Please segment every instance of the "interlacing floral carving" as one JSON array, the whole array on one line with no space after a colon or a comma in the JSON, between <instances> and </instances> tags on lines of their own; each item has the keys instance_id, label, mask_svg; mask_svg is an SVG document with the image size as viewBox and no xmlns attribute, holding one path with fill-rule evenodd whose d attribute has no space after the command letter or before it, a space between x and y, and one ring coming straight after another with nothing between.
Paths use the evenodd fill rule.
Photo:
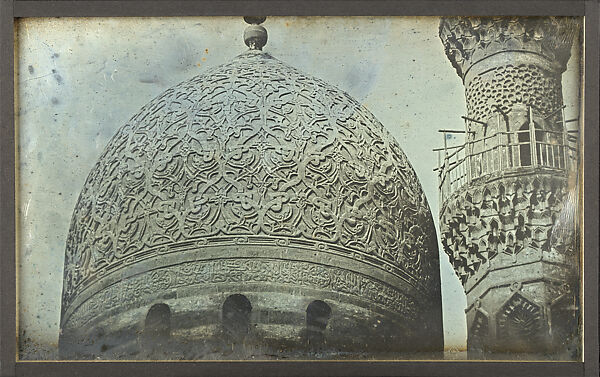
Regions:
<instances>
[{"instance_id":1,"label":"interlacing floral carving","mask_svg":"<svg viewBox=\"0 0 600 377\"><path fill-rule=\"evenodd\" d=\"M345 93L317 79L305 75L262 52L250 51L227 63L169 89L148 104L116 133L88 177L74 212L67 243L63 307L102 270L153 247L221 235L258 235L295 237L336 243L346 248L370 254L397 266L426 285L437 273L438 261L435 231L426 199L414 172L399 146L372 114Z\"/></svg>"}]
</instances>

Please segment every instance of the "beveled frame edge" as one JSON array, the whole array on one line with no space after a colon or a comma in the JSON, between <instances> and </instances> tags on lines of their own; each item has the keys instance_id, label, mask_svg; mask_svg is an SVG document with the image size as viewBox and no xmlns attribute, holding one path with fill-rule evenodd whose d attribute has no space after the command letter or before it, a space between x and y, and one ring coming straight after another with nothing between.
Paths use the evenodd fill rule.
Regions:
<instances>
[{"instance_id":1,"label":"beveled frame edge","mask_svg":"<svg viewBox=\"0 0 600 377\"><path fill-rule=\"evenodd\" d=\"M599 368L598 351L599 347L598 332L598 295L599 249L598 245L599 229L599 153L598 149L599 141L599 106L600 100L599 69L600 59L598 46L600 46L600 9L598 0L594 1L587 0L585 6L585 13L584 60L585 64L584 91L584 141L583 220L585 225L583 229L584 247L583 279L584 347L584 370L585 376L599 376Z\"/></svg>"},{"instance_id":2,"label":"beveled frame edge","mask_svg":"<svg viewBox=\"0 0 600 377\"><path fill-rule=\"evenodd\" d=\"M16 268L15 259L16 255L15 242L15 169L14 116L14 75L13 71L14 59L14 29L13 6L12 1L0 0L0 164L0 261L0 324L0 376L10 376L15 373L16 346Z\"/></svg>"},{"instance_id":3,"label":"beveled frame edge","mask_svg":"<svg viewBox=\"0 0 600 377\"><path fill-rule=\"evenodd\" d=\"M117 375L140 376L158 375L163 376L197 375L224 376L241 374L266 376L277 375L349 375L372 376L396 375L433 376L474 376L481 375L508 376L528 375L559 376L598 376L598 370L598 154L598 82L599 8L597 0L551 1L467 1L428 0L370 1L339 1L333 0L275 1L164 1L136 1L28 1L0 0L0 110L2 115L0 133L0 213L2 217L0 231L1 258L0 271L0 376L53 376L76 375L96 376ZM387 15L410 16L471 15L540 15L585 16L585 85L584 194L584 240L584 362L493 362L459 361L355 361L215 362L44 362L16 361L15 169L14 76L14 20L19 17L116 16L195 16L256 14L258 10L267 15L363 15L368 16Z\"/></svg>"}]
</instances>

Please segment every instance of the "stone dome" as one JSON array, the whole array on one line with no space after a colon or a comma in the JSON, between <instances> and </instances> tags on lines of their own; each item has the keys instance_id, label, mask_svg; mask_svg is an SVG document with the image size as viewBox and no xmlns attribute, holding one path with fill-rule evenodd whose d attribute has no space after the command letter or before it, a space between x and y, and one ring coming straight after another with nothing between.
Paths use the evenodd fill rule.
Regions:
<instances>
[{"instance_id":1,"label":"stone dome","mask_svg":"<svg viewBox=\"0 0 600 377\"><path fill-rule=\"evenodd\" d=\"M333 326L335 314L343 312L346 320L363 309L356 321L370 321L367 311L380 313L372 318L391 318L388 325L401 331L405 339L423 338L422 328L429 329L427 347L441 350L441 308L437 238L429 207L415 172L397 143L367 109L344 92L316 78L304 74L261 51L250 50L227 63L174 86L147 104L116 133L88 176L73 214L67 241L61 317L62 342L98 327L103 335L135 325L153 303L171 301L171 311L189 310L191 299L222 301L225 293L249 292L257 295L251 306L268 306L270 298L284 293L291 309L302 296L329 300ZM283 332L291 339L295 321L283 321L291 329Z\"/></svg>"}]
</instances>

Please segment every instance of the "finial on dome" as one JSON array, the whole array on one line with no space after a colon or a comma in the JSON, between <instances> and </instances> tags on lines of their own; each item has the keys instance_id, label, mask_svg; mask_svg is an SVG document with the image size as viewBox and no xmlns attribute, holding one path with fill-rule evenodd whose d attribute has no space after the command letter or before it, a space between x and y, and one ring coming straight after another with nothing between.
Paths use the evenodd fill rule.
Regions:
<instances>
[{"instance_id":1,"label":"finial on dome","mask_svg":"<svg viewBox=\"0 0 600 377\"><path fill-rule=\"evenodd\" d=\"M247 46L252 50L262 50L262 47L266 44L267 40L267 32L265 28L259 25L266 20L266 17L250 16L245 16L244 21L251 25L246 28L244 32L244 41Z\"/></svg>"}]
</instances>

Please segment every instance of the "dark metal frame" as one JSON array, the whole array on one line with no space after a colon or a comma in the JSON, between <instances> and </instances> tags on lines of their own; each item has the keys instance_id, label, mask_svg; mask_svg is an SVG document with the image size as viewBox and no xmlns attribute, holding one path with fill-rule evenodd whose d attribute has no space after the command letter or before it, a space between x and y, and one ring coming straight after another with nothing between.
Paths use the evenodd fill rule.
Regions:
<instances>
[{"instance_id":1,"label":"dark metal frame","mask_svg":"<svg viewBox=\"0 0 600 377\"><path fill-rule=\"evenodd\" d=\"M600 13L598 0L496 1L438 1L434 0L412 1L342 1L338 0L272 1L190 1L56 1L0 0L0 193L0 294L0 376L88 376L125 375L130 376L255 375L260 376L283 375L344 375L377 376L391 375L436 376L598 376L598 198L599 194L598 171L598 122L599 84L598 73L599 19ZM14 65L14 19L21 17L114 16L179 16L242 15L247 14L286 15L366 15L371 16L400 15L404 16L479 15L528 15L585 16L585 106L583 210L584 230L584 362L485 362L463 361L322 361L159 362L80 362L16 361L16 352L15 179Z\"/></svg>"}]
</instances>

